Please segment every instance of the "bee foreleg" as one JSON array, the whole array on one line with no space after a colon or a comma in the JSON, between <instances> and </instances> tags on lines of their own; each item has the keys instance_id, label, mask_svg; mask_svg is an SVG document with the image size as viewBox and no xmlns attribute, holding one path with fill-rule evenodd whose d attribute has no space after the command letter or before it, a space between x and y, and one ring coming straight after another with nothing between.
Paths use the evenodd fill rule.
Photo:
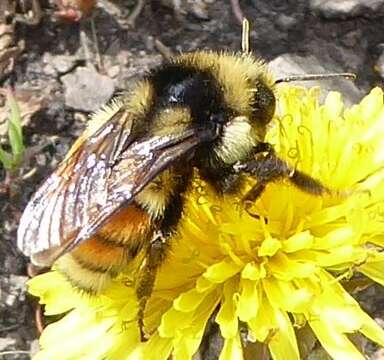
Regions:
<instances>
[{"instance_id":1,"label":"bee foreleg","mask_svg":"<svg viewBox=\"0 0 384 360\"><path fill-rule=\"evenodd\" d=\"M308 175L298 170L293 170L292 174L287 178L291 183L303 191L315 195L320 196L324 194L329 194L333 192L329 188L325 187L322 183Z\"/></svg>"},{"instance_id":2,"label":"bee foreleg","mask_svg":"<svg viewBox=\"0 0 384 360\"><path fill-rule=\"evenodd\" d=\"M319 196L328 193L332 193L332 191L317 180L306 174L298 170L293 168L286 162L278 157L273 150L269 149L267 153L256 153L253 159L243 164L242 165L243 171L256 178L258 182L256 186L251 189L245 196L244 200L249 201L255 201L262 193L268 183L281 179L286 179L302 191Z\"/></svg>"},{"instance_id":3,"label":"bee foreleg","mask_svg":"<svg viewBox=\"0 0 384 360\"><path fill-rule=\"evenodd\" d=\"M139 273L135 288L137 298L139 302L138 319L138 323L140 330L141 340L145 342L146 338L144 323L144 315L147 302L151 295L156 277L157 271L162 262L165 257L168 246L168 236L163 234L160 230L153 235L153 237L147 247L143 265Z\"/></svg>"}]
</instances>

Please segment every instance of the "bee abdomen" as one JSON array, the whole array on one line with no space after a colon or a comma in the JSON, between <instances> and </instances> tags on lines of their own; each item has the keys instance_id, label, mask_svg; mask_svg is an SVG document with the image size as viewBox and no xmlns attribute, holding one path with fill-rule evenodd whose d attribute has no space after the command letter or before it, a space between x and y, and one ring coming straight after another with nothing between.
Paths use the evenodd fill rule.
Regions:
<instances>
[{"instance_id":1,"label":"bee abdomen","mask_svg":"<svg viewBox=\"0 0 384 360\"><path fill-rule=\"evenodd\" d=\"M130 254L130 250L127 246L118 244L112 240L108 240L99 235L96 235L86 241L73 251L71 254L74 260L78 262L82 267L94 272L107 272L115 275L120 269L126 265Z\"/></svg>"},{"instance_id":2,"label":"bee abdomen","mask_svg":"<svg viewBox=\"0 0 384 360\"><path fill-rule=\"evenodd\" d=\"M56 263L57 270L63 274L74 288L81 290L87 293L96 294L100 292L107 287L110 283L113 277L111 273L107 271L100 271L95 269L91 269L80 262L70 253L68 253L60 258Z\"/></svg>"},{"instance_id":3,"label":"bee abdomen","mask_svg":"<svg viewBox=\"0 0 384 360\"><path fill-rule=\"evenodd\" d=\"M61 257L57 262L57 268L70 282L75 287L81 290L92 293L98 293L107 287L113 277L123 270L128 263L141 249L151 231L151 226L150 217L146 211L133 204L117 213L97 234L77 246L72 252Z\"/></svg>"}]
</instances>

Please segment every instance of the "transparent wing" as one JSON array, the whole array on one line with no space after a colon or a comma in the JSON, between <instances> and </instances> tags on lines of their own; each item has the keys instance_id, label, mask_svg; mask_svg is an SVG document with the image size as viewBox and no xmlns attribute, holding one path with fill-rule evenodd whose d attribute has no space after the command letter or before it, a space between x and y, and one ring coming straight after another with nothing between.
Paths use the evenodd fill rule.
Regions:
<instances>
[{"instance_id":1,"label":"transparent wing","mask_svg":"<svg viewBox=\"0 0 384 360\"><path fill-rule=\"evenodd\" d=\"M189 152L202 141L197 131L188 130L181 134L158 137L143 138L134 141L131 131L132 125L126 112L120 110L93 135L79 146L42 185L34 195L24 211L18 230L18 247L38 265L49 266L60 256L91 236L117 211L131 202L136 194L140 191L163 170L175 161Z\"/></svg>"}]
</instances>

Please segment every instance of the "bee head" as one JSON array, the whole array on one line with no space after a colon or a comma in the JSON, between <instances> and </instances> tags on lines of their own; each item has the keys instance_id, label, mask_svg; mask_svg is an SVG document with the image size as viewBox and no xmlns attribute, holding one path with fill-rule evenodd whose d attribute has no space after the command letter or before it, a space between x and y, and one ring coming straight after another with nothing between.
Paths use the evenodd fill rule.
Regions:
<instances>
[{"instance_id":1,"label":"bee head","mask_svg":"<svg viewBox=\"0 0 384 360\"><path fill-rule=\"evenodd\" d=\"M259 142L263 142L267 125L272 119L275 109L275 97L273 91L273 82L270 78L263 64L250 55L239 55L227 53L196 52L179 56L151 73L151 79L157 99L156 108L160 110L158 118L153 124L156 128L156 134L160 134L168 131L181 132L190 127L201 129L203 134L208 134L203 140L201 146L196 155L198 166L209 167L227 167L248 156L253 149Z\"/></svg>"},{"instance_id":2,"label":"bee head","mask_svg":"<svg viewBox=\"0 0 384 360\"><path fill-rule=\"evenodd\" d=\"M276 99L273 90L274 82L269 76L263 64L256 60L251 55L237 56L226 53L210 58L210 54L202 56L203 62L198 62L198 64L211 72L216 85L216 95L209 97L214 100L207 108L208 116L203 120L210 126L216 129L217 137L212 143L204 147L204 156L207 160L207 167L227 167L246 158L258 143L263 142L268 124L272 119L275 112Z\"/></svg>"}]
</instances>

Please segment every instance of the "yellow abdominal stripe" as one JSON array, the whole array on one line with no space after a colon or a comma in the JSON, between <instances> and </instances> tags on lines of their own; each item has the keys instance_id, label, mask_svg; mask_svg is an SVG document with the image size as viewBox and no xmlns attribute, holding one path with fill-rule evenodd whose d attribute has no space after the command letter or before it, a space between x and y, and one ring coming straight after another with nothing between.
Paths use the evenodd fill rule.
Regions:
<instances>
[{"instance_id":1,"label":"yellow abdominal stripe","mask_svg":"<svg viewBox=\"0 0 384 360\"><path fill-rule=\"evenodd\" d=\"M85 268L76 260L75 260L71 254L67 254L59 258L55 264L55 268L66 277L67 280L76 288L91 292L92 293L98 293L104 289L110 284L112 277L108 272L97 271ZM71 274L76 274L75 277L77 278L72 277Z\"/></svg>"}]
</instances>

